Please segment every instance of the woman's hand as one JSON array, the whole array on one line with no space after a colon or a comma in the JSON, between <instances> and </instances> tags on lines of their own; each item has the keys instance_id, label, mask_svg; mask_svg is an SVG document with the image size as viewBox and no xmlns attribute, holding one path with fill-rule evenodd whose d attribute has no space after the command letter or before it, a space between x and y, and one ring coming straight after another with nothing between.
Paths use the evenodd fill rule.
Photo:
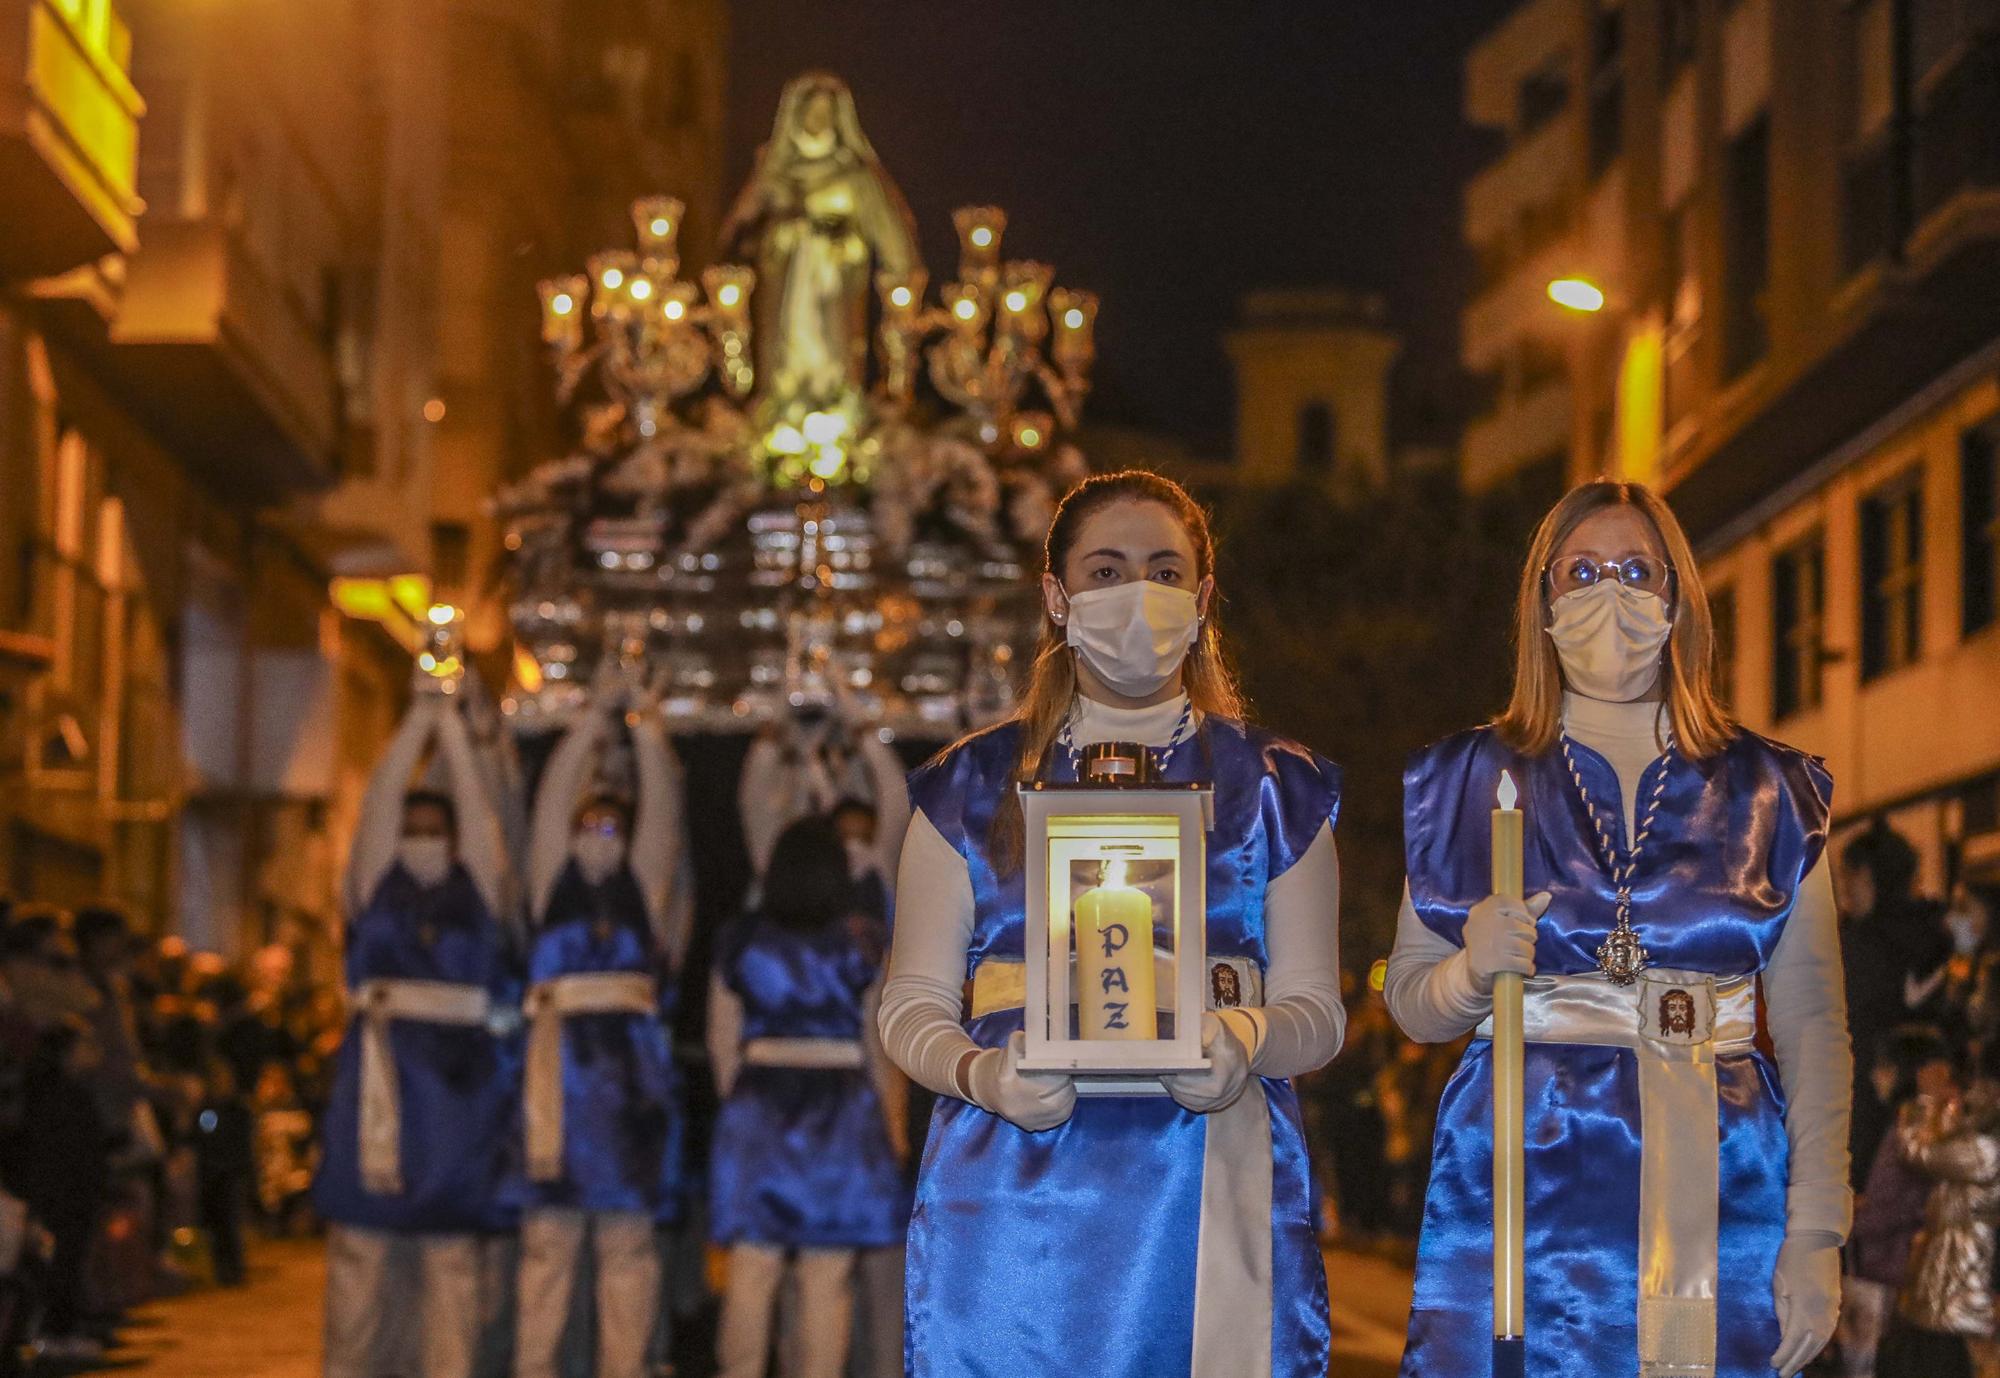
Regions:
<instances>
[{"instance_id":1,"label":"woman's hand","mask_svg":"<svg viewBox=\"0 0 2000 1378\"><path fill-rule=\"evenodd\" d=\"M1831 1235L1803 1234L1787 1236L1781 1247L1772 1281L1773 1298L1782 1336L1770 1364L1784 1378L1791 1378L1806 1366L1833 1338L1841 1297L1840 1247Z\"/></svg>"},{"instance_id":2,"label":"woman's hand","mask_svg":"<svg viewBox=\"0 0 2000 1378\"><path fill-rule=\"evenodd\" d=\"M1030 1132L1049 1130L1067 1121L1075 1107L1076 1093L1073 1078L1065 1073L1024 1073L1018 1068L1025 1044L1025 1032L1015 1031L1004 1046L969 1052L957 1068L957 1081L966 1100Z\"/></svg>"},{"instance_id":3,"label":"woman's hand","mask_svg":"<svg viewBox=\"0 0 2000 1378\"><path fill-rule=\"evenodd\" d=\"M1226 1109L1242 1096L1249 1079L1249 1054L1233 1031L1212 1011L1202 1015L1202 1052L1210 1058L1211 1066L1203 1071L1165 1074L1161 1079L1172 1098L1184 1108L1196 1113L1214 1113Z\"/></svg>"},{"instance_id":4,"label":"woman's hand","mask_svg":"<svg viewBox=\"0 0 2000 1378\"><path fill-rule=\"evenodd\" d=\"M1548 908L1552 897L1546 890L1521 901L1493 894L1472 906L1462 932L1470 977L1480 995L1490 995L1497 975L1512 973L1526 977L1535 974L1534 952L1536 937L1536 922Z\"/></svg>"}]
</instances>

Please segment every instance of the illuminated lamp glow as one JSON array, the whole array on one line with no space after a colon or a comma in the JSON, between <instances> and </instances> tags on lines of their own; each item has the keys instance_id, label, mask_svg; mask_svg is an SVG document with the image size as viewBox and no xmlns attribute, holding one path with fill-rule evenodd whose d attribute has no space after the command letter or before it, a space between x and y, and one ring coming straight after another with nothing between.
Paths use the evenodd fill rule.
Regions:
<instances>
[{"instance_id":1,"label":"illuminated lamp glow","mask_svg":"<svg viewBox=\"0 0 2000 1378\"><path fill-rule=\"evenodd\" d=\"M1596 313L1605 307L1605 293L1593 283L1581 278L1560 278L1550 282L1547 289L1547 295L1553 302L1569 310L1585 313Z\"/></svg>"}]
</instances>

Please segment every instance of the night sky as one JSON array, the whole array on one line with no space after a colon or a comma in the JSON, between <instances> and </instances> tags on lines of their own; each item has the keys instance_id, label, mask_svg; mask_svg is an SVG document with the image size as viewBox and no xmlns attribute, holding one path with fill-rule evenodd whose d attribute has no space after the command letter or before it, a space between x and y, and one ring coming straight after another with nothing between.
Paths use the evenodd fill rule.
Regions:
<instances>
[{"instance_id":1,"label":"night sky","mask_svg":"<svg viewBox=\"0 0 2000 1378\"><path fill-rule=\"evenodd\" d=\"M1226 454L1233 392L1219 341L1243 291L1262 286L1337 284L1385 292L1409 346L1405 391L1425 395L1449 366L1469 267L1458 241L1459 186L1490 149L1459 120L1463 50L1510 8L1510 0L1066 0L1007 0L978 6L950 0L736 0L732 8L730 185L741 184L788 77L817 66L835 71L854 87L861 123L916 212L935 283L957 266L950 209L987 200L1009 211L1008 254L1055 263L1059 282L1102 293L1101 358L1093 416L1170 431L1219 456Z\"/></svg>"}]
</instances>

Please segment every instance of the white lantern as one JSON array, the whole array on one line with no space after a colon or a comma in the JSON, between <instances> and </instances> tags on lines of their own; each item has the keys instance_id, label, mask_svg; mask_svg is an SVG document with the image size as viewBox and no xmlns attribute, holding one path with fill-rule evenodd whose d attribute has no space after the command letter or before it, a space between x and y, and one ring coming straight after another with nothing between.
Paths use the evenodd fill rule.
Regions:
<instances>
[{"instance_id":1,"label":"white lantern","mask_svg":"<svg viewBox=\"0 0 2000 1378\"><path fill-rule=\"evenodd\" d=\"M1206 980L1206 835L1213 822L1213 789L1205 783L1154 783L1147 747L1107 742L1087 749L1082 781L1075 784L1032 782L1019 787L1025 822L1026 936L1024 1070L1071 1072L1081 1095L1163 1094L1160 1074L1206 1068L1200 1044Z\"/></svg>"}]
</instances>

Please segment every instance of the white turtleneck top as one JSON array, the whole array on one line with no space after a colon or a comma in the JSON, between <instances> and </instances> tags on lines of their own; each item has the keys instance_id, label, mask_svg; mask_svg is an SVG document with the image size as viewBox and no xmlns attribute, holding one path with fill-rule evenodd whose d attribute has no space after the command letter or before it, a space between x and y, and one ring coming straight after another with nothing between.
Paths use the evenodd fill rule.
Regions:
<instances>
[{"instance_id":1,"label":"white turtleneck top","mask_svg":"<svg viewBox=\"0 0 2000 1378\"><path fill-rule=\"evenodd\" d=\"M1835 903L1827 860L1823 854L1800 888L1792 914L1762 976L1767 1023L1787 1100L1786 1127L1791 1154L1787 1233L1819 1235L1829 1244L1844 1241L1850 1224L1849 1133L1852 1070ZM1391 1013L1407 1035L1421 1042L1446 1042L1470 1031L1491 1013L1491 997L1474 986L1464 950L1425 927L1415 912L1406 885L1383 993ZM1605 758L1618 777L1628 836L1634 831L1636 785L1664 749L1667 723L1662 704L1652 701L1620 703L1595 700L1572 692L1564 694L1564 731Z\"/></svg>"},{"instance_id":2,"label":"white turtleneck top","mask_svg":"<svg viewBox=\"0 0 2000 1378\"><path fill-rule=\"evenodd\" d=\"M965 1052L976 1048L962 1024L963 991L974 918L974 898L967 862L919 809L913 814L902 851L896 894L896 919L889 973L879 1005L883 1048L913 1079L940 1094L959 1095L952 1074ZM1294 865L1267 884L1265 922L1268 957L1263 1008L1246 1012L1256 1026L1251 1069L1270 1078L1290 1077L1320 1067L1338 1052L1346 1017L1339 993L1338 940L1338 861L1331 826L1325 826ZM1167 745L1188 704L1184 697L1146 708L1122 709L1081 698L1070 722L1072 740L1080 747L1103 741L1134 741L1158 748Z\"/></svg>"}]
</instances>

